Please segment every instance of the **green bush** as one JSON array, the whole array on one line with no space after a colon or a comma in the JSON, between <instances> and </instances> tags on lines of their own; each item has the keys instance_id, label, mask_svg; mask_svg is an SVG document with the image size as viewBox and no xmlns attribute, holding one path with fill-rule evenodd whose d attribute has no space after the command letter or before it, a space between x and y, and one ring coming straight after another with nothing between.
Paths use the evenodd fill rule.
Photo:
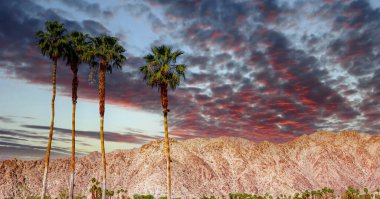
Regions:
<instances>
[{"instance_id":1,"label":"green bush","mask_svg":"<svg viewBox=\"0 0 380 199\"><path fill-rule=\"evenodd\" d=\"M133 197L133 199L155 199L153 195L143 195L135 194Z\"/></svg>"},{"instance_id":2,"label":"green bush","mask_svg":"<svg viewBox=\"0 0 380 199\"><path fill-rule=\"evenodd\" d=\"M358 189L352 187L348 187L344 193L340 196L335 195L334 190L326 187L322 188L324 189L318 190L306 190L301 193L296 193L292 196L281 194L275 198L278 199L333 199L337 198L346 199L380 199L380 187L372 191L367 188L363 188L362 192ZM246 193L231 193L227 196L203 196L199 199L274 199L271 195L267 193L263 195L254 195ZM106 194L107 198L118 199L131 199L128 195L127 189L119 189L115 191L106 189ZM102 191L100 186L100 182L93 178L90 180L91 184L89 191L95 199L101 199ZM5 199L27 198L25 199L42 199L38 196L29 195L30 191L25 192L25 186L23 191L18 193L18 197L10 197ZM155 199L153 195L144 195L134 194L133 199ZM59 193L58 197L53 199L68 199L68 191L65 189ZM77 195L74 199L84 199L85 197L81 195ZM46 195L45 199L52 199L52 197ZM166 196L162 196L157 199L166 199ZM24 194L24 197L21 197L20 194ZM174 198L177 199L182 199L180 198Z\"/></svg>"}]
</instances>

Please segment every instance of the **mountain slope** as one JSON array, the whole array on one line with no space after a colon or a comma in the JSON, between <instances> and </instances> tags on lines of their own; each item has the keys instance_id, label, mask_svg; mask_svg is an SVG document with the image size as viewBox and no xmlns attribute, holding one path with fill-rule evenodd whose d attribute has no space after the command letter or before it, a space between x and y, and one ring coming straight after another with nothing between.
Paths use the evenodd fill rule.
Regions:
<instances>
[{"instance_id":1,"label":"mountain slope","mask_svg":"<svg viewBox=\"0 0 380 199\"><path fill-rule=\"evenodd\" d=\"M330 132L320 132L310 135L304 135L290 142L281 144L273 144L269 142L255 143L244 139L227 137L211 138L200 138L181 141L172 140L171 144L172 164L172 185L173 196L183 196L190 197L194 196L227 194L233 192L242 192L263 194L267 192L276 195L281 193L290 194L312 189L320 189L324 187L331 187L339 193L349 186L361 188L368 187L370 192L380 186L380 136L353 132L334 133ZM163 140L157 140L136 149L115 151L107 154L107 184L110 189L127 188L130 195L137 193L142 194L165 195L166 173ZM8 160L0 162L0 187L0 198L16 194L17 190L28 190L33 194L38 194L42 180L43 162L35 161ZM89 194L89 180L93 177L100 179L100 167L101 157L99 153L95 152L77 159L76 174L77 172L75 193ZM67 188L68 181L69 159L60 159L51 161L48 192L54 195Z\"/></svg>"}]
</instances>

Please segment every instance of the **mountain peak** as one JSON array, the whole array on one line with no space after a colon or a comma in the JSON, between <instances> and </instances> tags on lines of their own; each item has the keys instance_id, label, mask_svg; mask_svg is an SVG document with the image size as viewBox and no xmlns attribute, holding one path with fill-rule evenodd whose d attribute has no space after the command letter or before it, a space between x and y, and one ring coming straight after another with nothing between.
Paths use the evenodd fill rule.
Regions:
<instances>
[{"instance_id":1,"label":"mountain peak","mask_svg":"<svg viewBox=\"0 0 380 199\"><path fill-rule=\"evenodd\" d=\"M306 190L319 189L326 187L331 187L339 194L350 185L359 188L368 187L370 191L375 190L380 183L380 136L361 133L356 131L343 131L338 133L322 131L313 134L301 136L290 142L277 144L266 141L258 143L237 137L198 138L179 141L174 139L170 140L171 145L173 196L178 197L187 197L207 195L220 195L235 192L259 194L272 193L275 197L279 194L292 194ZM120 150L107 154L107 172L109 189L123 188L128 190L128 195L139 194L152 194L156 196L165 195L166 167L164 144L164 140L160 139L144 145L140 149ZM0 162L0 179L0 198L9 197L16 189L15 185L20 184L28 188L32 194L37 194L40 189L43 170L43 161L33 161L7 160ZM100 153L94 152L77 159L76 170L76 193L88 194L89 181L92 177L101 178ZM68 181L69 165L69 159L52 160L49 176L49 183L48 192L55 197L60 191L66 189Z\"/></svg>"}]
</instances>

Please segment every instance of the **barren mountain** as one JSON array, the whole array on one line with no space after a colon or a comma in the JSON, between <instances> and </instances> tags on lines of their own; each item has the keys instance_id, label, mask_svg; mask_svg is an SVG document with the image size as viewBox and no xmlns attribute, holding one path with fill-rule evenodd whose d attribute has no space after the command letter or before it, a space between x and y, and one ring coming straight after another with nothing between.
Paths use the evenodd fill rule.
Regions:
<instances>
[{"instance_id":1,"label":"barren mountain","mask_svg":"<svg viewBox=\"0 0 380 199\"><path fill-rule=\"evenodd\" d=\"M211 138L200 138L181 141L171 140L173 196L180 196L188 198L194 196L227 194L233 192L263 194L267 192L276 195L281 193L290 194L301 191L326 187L333 188L338 194L350 185L359 188L368 187L371 192L380 186L380 135L372 135L355 132L343 132L339 133L325 132L319 132L311 135L304 135L290 142L279 144L275 144L268 142L255 143L244 139L227 137ZM163 140L157 140L138 148L130 150L119 150L107 154L107 185L109 189L127 188L129 196L135 193L159 196L165 195L166 177L166 167ZM20 190L28 191L32 194L39 194L41 187L43 168L42 160L34 161L7 160L0 162L0 198L11 196ZM100 180L101 158L100 153L96 152L77 159L76 174L76 192L89 196L89 181L93 176ZM69 159L58 159L51 162L49 178L48 194L55 195L67 188L68 181Z\"/></svg>"}]
</instances>

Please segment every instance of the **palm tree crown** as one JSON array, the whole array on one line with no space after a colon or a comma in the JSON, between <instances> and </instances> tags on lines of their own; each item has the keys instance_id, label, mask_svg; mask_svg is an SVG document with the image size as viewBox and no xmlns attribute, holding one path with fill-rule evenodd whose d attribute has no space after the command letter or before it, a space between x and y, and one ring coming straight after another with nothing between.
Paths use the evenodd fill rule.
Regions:
<instances>
[{"instance_id":1,"label":"palm tree crown","mask_svg":"<svg viewBox=\"0 0 380 199\"><path fill-rule=\"evenodd\" d=\"M118 38L110 36L105 35L101 35L101 36L93 38L92 39L92 48L89 49L84 55L84 60L87 62L91 63L92 66L98 66L99 64L102 60L105 62L107 71L111 72L112 74L112 69L113 67L117 68L121 68L126 59L124 55L122 54L126 51L125 50L122 46L118 44Z\"/></svg>"},{"instance_id":2,"label":"palm tree crown","mask_svg":"<svg viewBox=\"0 0 380 199\"><path fill-rule=\"evenodd\" d=\"M69 64L78 64L82 63L84 59L84 55L89 48L90 46L90 38L88 34L84 34L80 32L74 31L67 35L67 39L68 45L66 49L65 47L65 51L64 55L67 60L68 65Z\"/></svg>"},{"instance_id":3,"label":"palm tree crown","mask_svg":"<svg viewBox=\"0 0 380 199\"><path fill-rule=\"evenodd\" d=\"M140 72L144 75L144 79L149 86L161 88L163 86L169 86L174 90L180 83L180 79L181 77L185 78L186 65L182 64L176 64L177 58L185 52L179 50L172 52L172 48L164 45L157 47L153 47L151 48L153 54L149 54L143 57L147 63L147 65L140 67Z\"/></svg>"},{"instance_id":4,"label":"palm tree crown","mask_svg":"<svg viewBox=\"0 0 380 199\"><path fill-rule=\"evenodd\" d=\"M54 21L55 22L46 22L46 26L47 32L39 31L36 34L37 43L41 50L41 52L44 56L47 55L52 59L58 59L62 54L62 53L65 49L65 47L67 43L65 38L64 37L64 33L66 30L64 27L64 25L58 22Z\"/></svg>"}]
</instances>

